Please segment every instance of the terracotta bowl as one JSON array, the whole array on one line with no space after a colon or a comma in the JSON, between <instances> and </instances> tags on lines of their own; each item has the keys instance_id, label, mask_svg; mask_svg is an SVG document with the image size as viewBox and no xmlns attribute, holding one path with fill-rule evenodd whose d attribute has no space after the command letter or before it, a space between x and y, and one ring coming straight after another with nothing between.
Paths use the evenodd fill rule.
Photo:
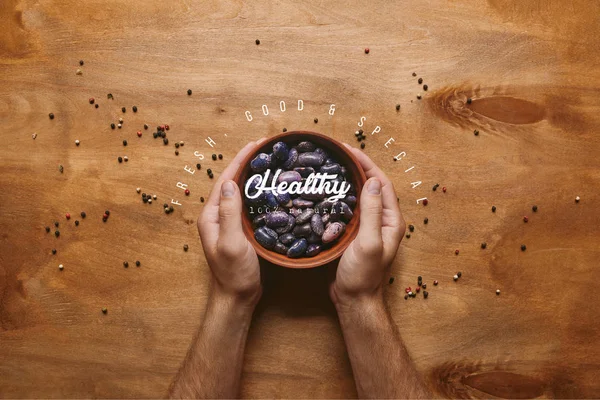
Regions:
<instances>
[{"instance_id":1,"label":"terracotta bowl","mask_svg":"<svg viewBox=\"0 0 600 400\"><path fill-rule=\"evenodd\" d=\"M325 150L346 168L356 191L357 203L353 209L354 217L347 225L344 233L332 246L313 257L289 258L263 247L255 240L252 219L245 204L243 211L242 221L244 233L260 257L271 263L288 268L311 268L321 266L340 258L345 250L358 233L360 214L359 206L360 192L366 181L365 173L355 156L341 143L325 135L307 131L292 131L277 135L260 144L248 157L242 161L241 167L237 172L234 179L243 195L246 180L254 174L250 168L250 163L260 152L270 153L274 144L279 141L283 141L290 147L302 141L310 141Z\"/></svg>"}]
</instances>

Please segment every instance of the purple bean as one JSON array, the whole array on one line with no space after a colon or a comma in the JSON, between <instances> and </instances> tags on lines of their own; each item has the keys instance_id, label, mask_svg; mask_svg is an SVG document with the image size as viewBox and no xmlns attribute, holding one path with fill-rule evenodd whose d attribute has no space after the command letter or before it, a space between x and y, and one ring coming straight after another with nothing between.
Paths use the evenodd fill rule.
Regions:
<instances>
[{"instance_id":1,"label":"purple bean","mask_svg":"<svg viewBox=\"0 0 600 400\"><path fill-rule=\"evenodd\" d=\"M322 246L319 244L309 244L305 253L307 257L313 257L320 253L322 249Z\"/></svg>"},{"instance_id":2,"label":"purple bean","mask_svg":"<svg viewBox=\"0 0 600 400\"><path fill-rule=\"evenodd\" d=\"M288 157L286 161L284 162L283 167L284 169L288 170L292 168L296 163L298 159L298 151L296 148L292 148L288 153Z\"/></svg>"},{"instance_id":3,"label":"purple bean","mask_svg":"<svg viewBox=\"0 0 600 400\"><path fill-rule=\"evenodd\" d=\"M271 162L270 157L268 154L264 153L259 153L250 163L250 167L253 172L257 173L261 173L267 170L268 169Z\"/></svg>"},{"instance_id":4,"label":"purple bean","mask_svg":"<svg viewBox=\"0 0 600 400\"><path fill-rule=\"evenodd\" d=\"M296 147L296 148L299 153L311 152L315 150L316 146L311 142L307 141L302 141L304 142L300 142Z\"/></svg>"},{"instance_id":5,"label":"purple bean","mask_svg":"<svg viewBox=\"0 0 600 400\"><path fill-rule=\"evenodd\" d=\"M282 227L287 225L290 217L286 212L280 211L274 211L267 214L265 220L266 226L273 229L274 228Z\"/></svg>"},{"instance_id":6,"label":"purple bean","mask_svg":"<svg viewBox=\"0 0 600 400\"><path fill-rule=\"evenodd\" d=\"M295 241L290 247L287 253L287 256L291 258L297 258L302 256L306 252L308 245L307 240L303 238Z\"/></svg>"},{"instance_id":7,"label":"purple bean","mask_svg":"<svg viewBox=\"0 0 600 400\"><path fill-rule=\"evenodd\" d=\"M304 198L299 197L299 198L294 199L292 203L294 207L303 208L313 207L314 203L313 201L302 199Z\"/></svg>"},{"instance_id":8,"label":"purple bean","mask_svg":"<svg viewBox=\"0 0 600 400\"><path fill-rule=\"evenodd\" d=\"M255 238L259 244L268 249L272 249L275 245L277 241L278 236L276 232L271 229L267 227L263 226L255 230L254 234Z\"/></svg>"},{"instance_id":9,"label":"purple bean","mask_svg":"<svg viewBox=\"0 0 600 400\"><path fill-rule=\"evenodd\" d=\"M324 155L319 153L313 152L308 152L304 153L300 153L298 158L298 162L301 166L308 167L320 167L324 163L325 159Z\"/></svg>"},{"instance_id":10,"label":"purple bean","mask_svg":"<svg viewBox=\"0 0 600 400\"><path fill-rule=\"evenodd\" d=\"M280 142L275 143L273 146L273 152L276 158L281 161L286 161L288 157L289 153L289 151L288 147L285 143L280 141Z\"/></svg>"},{"instance_id":11,"label":"purple bean","mask_svg":"<svg viewBox=\"0 0 600 400\"><path fill-rule=\"evenodd\" d=\"M296 217L296 224L300 225L305 223L311 220L311 218L315 213L314 209L310 208L305 209L300 215Z\"/></svg>"},{"instance_id":12,"label":"purple bean","mask_svg":"<svg viewBox=\"0 0 600 400\"><path fill-rule=\"evenodd\" d=\"M330 243L336 240L344 233L345 229L345 224L341 222L331 222L327 227L322 237L323 243Z\"/></svg>"},{"instance_id":13,"label":"purple bean","mask_svg":"<svg viewBox=\"0 0 600 400\"><path fill-rule=\"evenodd\" d=\"M296 182L300 182L302 178L300 174L298 172L294 171L285 171L280 174L277 180L278 183L285 182L289 183Z\"/></svg>"},{"instance_id":14,"label":"purple bean","mask_svg":"<svg viewBox=\"0 0 600 400\"><path fill-rule=\"evenodd\" d=\"M314 233L320 236L322 236L324 232L324 228L323 219L320 214L315 213L311 218L311 228Z\"/></svg>"}]
</instances>

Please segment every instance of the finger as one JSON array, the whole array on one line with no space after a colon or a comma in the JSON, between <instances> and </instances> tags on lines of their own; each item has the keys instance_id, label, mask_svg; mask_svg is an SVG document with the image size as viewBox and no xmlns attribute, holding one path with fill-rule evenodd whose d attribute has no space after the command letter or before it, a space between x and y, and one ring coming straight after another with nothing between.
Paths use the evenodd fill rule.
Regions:
<instances>
[{"instance_id":1,"label":"finger","mask_svg":"<svg viewBox=\"0 0 600 400\"><path fill-rule=\"evenodd\" d=\"M366 254L373 253L377 254L381 250L382 242L382 216L383 212L382 197L382 186L381 181L377 178L373 177L367 181L361 193L360 200L360 223L358 237L361 248Z\"/></svg>"},{"instance_id":2,"label":"finger","mask_svg":"<svg viewBox=\"0 0 600 400\"><path fill-rule=\"evenodd\" d=\"M242 201L239 189L235 182L231 180L225 180L220 186L219 223L219 240L224 240L232 245L238 245L242 243L246 240L242 229Z\"/></svg>"},{"instance_id":3,"label":"finger","mask_svg":"<svg viewBox=\"0 0 600 400\"><path fill-rule=\"evenodd\" d=\"M398 205L397 196L392 183L386 175L365 153L346 144L345 144L353 153L357 158L363 169L367 178L377 177L382 183L382 193L383 207L387 209L398 210Z\"/></svg>"}]
</instances>

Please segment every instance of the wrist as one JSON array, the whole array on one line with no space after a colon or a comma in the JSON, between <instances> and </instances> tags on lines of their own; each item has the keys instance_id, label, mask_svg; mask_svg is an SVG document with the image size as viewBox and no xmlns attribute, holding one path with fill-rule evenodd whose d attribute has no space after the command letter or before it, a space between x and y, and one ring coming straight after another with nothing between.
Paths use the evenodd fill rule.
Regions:
<instances>
[{"instance_id":1,"label":"wrist","mask_svg":"<svg viewBox=\"0 0 600 400\"><path fill-rule=\"evenodd\" d=\"M238 318L243 318L247 317L251 318L257 303L260 298L260 294L252 295L241 295L234 293L228 292L220 288L218 284L215 284L211 289L208 301L208 308L218 309L220 313L223 313L227 315L232 315Z\"/></svg>"},{"instance_id":2,"label":"wrist","mask_svg":"<svg viewBox=\"0 0 600 400\"><path fill-rule=\"evenodd\" d=\"M333 302L338 314L340 318L358 316L364 316L379 313L385 310L385 306L382 292L378 290L372 293L349 296L341 296L336 294Z\"/></svg>"}]
</instances>

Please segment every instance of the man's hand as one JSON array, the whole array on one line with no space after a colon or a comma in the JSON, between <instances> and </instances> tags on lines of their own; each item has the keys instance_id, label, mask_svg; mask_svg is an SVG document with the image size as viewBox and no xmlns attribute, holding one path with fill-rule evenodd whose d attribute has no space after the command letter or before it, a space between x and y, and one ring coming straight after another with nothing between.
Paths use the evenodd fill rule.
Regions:
<instances>
[{"instance_id":1,"label":"man's hand","mask_svg":"<svg viewBox=\"0 0 600 400\"><path fill-rule=\"evenodd\" d=\"M256 252L246 238L242 229L242 199L240 191L235 182L231 180L240 166L241 162L262 141L249 143L240 151L218 179L205 206L204 210L198 221L198 227L205 255L214 277L214 290L254 307L262 294L259 264Z\"/></svg>"},{"instance_id":2,"label":"man's hand","mask_svg":"<svg viewBox=\"0 0 600 400\"><path fill-rule=\"evenodd\" d=\"M253 151L259 142L250 143L243 148L223 172L215 185L202 214L198 221L198 228L206 258L212 272L213 280L202 324L189 350L186 358L168 393L173 398L233 398L238 395L245 345L252 314L262 292L259 265L257 255L242 231L242 201L239 189L232 179L246 155Z\"/></svg>"},{"instance_id":3,"label":"man's hand","mask_svg":"<svg viewBox=\"0 0 600 400\"><path fill-rule=\"evenodd\" d=\"M339 263L335 279L330 288L330 294L333 302L340 312L355 305L357 301L368 300L382 300L382 283L386 272L394 259L405 230L405 223L399 208L395 191L392 183L367 155L347 145L359 160L368 180L362 190L360 200L360 226L358 235L345 252Z\"/></svg>"}]
</instances>

